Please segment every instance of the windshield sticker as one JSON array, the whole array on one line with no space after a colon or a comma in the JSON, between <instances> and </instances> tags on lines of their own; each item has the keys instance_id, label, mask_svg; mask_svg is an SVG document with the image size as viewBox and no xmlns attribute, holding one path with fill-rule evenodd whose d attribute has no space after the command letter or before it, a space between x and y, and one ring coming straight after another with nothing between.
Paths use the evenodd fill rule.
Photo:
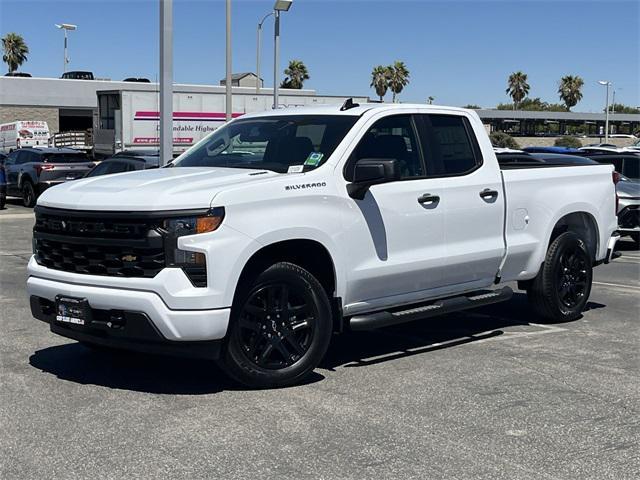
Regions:
<instances>
[{"instance_id":1,"label":"windshield sticker","mask_svg":"<svg viewBox=\"0 0 640 480\"><path fill-rule=\"evenodd\" d=\"M287 173L302 173L304 169L304 165L291 165L293 166L289 166Z\"/></svg>"},{"instance_id":2,"label":"windshield sticker","mask_svg":"<svg viewBox=\"0 0 640 480\"><path fill-rule=\"evenodd\" d=\"M311 152L308 157L304 163L305 166L315 166L319 165L322 160L325 154L317 152Z\"/></svg>"}]
</instances>

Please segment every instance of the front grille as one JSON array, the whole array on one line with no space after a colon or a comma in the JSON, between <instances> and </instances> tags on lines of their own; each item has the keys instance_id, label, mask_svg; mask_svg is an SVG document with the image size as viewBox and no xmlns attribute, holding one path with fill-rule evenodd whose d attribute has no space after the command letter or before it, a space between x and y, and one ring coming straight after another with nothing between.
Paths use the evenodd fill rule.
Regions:
<instances>
[{"instance_id":1,"label":"front grille","mask_svg":"<svg viewBox=\"0 0 640 480\"><path fill-rule=\"evenodd\" d=\"M625 208L619 215L619 223L620 227L625 228L635 228L640 226L640 207L636 205Z\"/></svg>"},{"instance_id":2,"label":"front grille","mask_svg":"<svg viewBox=\"0 0 640 480\"><path fill-rule=\"evenodd\" d=\"M83 274L129 277L155 277L166 265L164 242L159 226L160 220L142 217L136 218L121 214L106 212L73 212L37 207L34 231L34 245L36 261L43 266L53 269Z\"/></svg>"}]
</instances>

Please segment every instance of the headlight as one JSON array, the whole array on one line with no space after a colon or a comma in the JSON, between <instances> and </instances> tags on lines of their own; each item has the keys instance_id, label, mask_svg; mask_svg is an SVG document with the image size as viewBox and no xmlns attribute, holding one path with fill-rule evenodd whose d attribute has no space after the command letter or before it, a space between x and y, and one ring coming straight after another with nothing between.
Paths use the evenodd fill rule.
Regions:
<instances>
[{"instance_id":1,"label":"headlight","mask_svg":"<svg viewBox=\"0 0 640 480\"><path fill-rule=\"evenodd\" d=\"M206 215L189 217L179 217L166 219L163 223L163 228L165 232L166 244L167 267L178 267L183 269L195 287L206 287L206 256L202 253L178 249L178 238L185 236L212 232L218 229L224 218L225 212L223 207L217 207L209 211Z\"/></svg>"}]
</instances>

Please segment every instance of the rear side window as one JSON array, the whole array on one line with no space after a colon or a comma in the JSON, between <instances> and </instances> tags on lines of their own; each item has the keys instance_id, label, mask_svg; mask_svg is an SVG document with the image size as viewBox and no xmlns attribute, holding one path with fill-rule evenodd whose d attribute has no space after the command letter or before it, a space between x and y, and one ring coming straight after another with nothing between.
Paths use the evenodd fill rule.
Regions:
<instances>
[{"instance_id":1,"label":"rear side window","mask_svg":"<svg viewBox=\"0 0 640 480\"><path fill-rule=\"evenodd\" d=\"M465 174L474 170L482 163L481 154L475 138L468 123L464 117L452 115L420 115L422 120L421 137L422 144L427 164L427 176L452 176Z\"/></svg>"}]
</instances>

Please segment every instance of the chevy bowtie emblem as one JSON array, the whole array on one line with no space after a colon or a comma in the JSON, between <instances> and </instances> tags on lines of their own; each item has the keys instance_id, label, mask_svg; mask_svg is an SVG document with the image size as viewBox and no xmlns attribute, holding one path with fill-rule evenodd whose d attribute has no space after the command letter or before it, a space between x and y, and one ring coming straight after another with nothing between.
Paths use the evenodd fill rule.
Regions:
<instances>
[{"instance_id":1,"label":"chevy bowtie emblem","mask_svg":"<svg viewBox=\"0 0 640 480\"><path fill-rule=\"evenodd\" d=\"M126 255L121 257L121 260L125 262L133 262L137 260L137 256L133 255Z\"/></svg>"}]
</instances>

